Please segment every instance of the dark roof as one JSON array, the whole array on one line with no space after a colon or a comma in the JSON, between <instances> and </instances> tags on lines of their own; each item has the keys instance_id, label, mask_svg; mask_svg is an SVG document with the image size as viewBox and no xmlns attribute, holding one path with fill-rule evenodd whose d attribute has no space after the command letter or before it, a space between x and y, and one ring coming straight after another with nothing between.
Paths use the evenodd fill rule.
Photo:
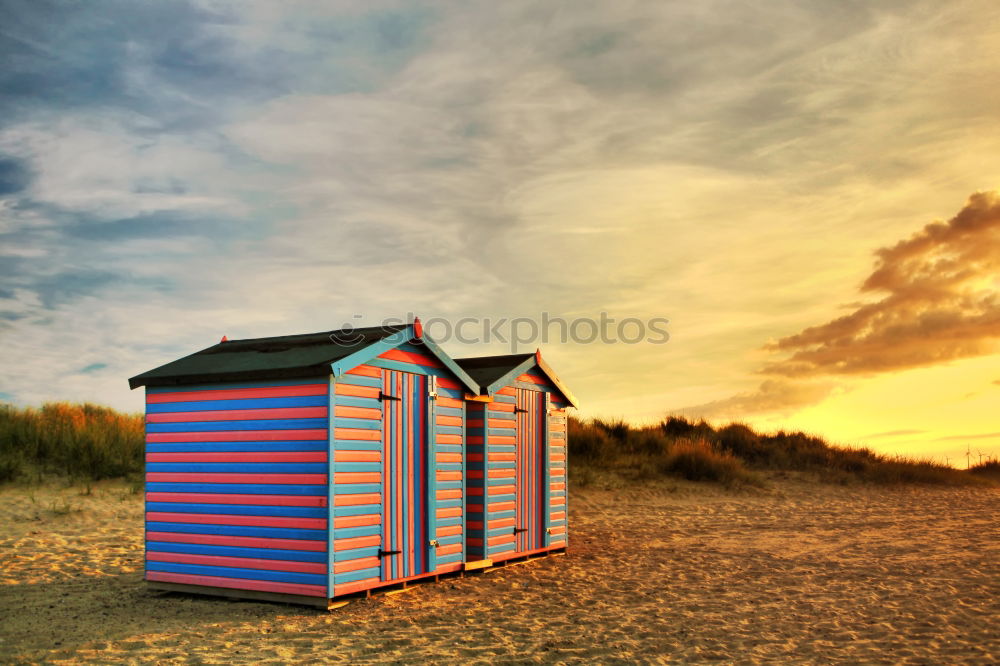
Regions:
<instances>
[{"instance_id":1,"label":"dark roof","mask_svg":"<svg viewBox=\"0 0 1000 666\"><path fill-rule=\"evenodd\" d=\"M491 395L501 387L501 382L506 376L508 383L515 380L515 376L507 377L511 373L515 372L519 366L524 366L523 370L536 365L542 372L563 395L573 407L578 407L577 399L562 382L542 357L539 350L534 353L462 358L454 360L469 376L479 384L481 395Z\"/></svg>"},{"instance_id":2,"label":"dark roof","mask_svg":"<svg viewBox=\"0 0 1000 666\"><path fill-rule=\"evenodd\" d=\"M527 354L520 354L463 358L454 360L467 373L484 389L498 380L522 363L535 356L532 352Z\"/></svg>"},{"instance_id":3,"label":"dark roof","mask_svg":"<svg viewBox=\"0 0 1000 666\"><path fill-rule=\"evenodd\" d=\"M307 334L225 341L136 376L129 380L131 389L140 386L160 386L220 381L239 381L247 379L303 377L330 374L330 363L354 353L376 342L405 329L407 325L399 325L329 331Z\"/></svg>"}]
</instances>

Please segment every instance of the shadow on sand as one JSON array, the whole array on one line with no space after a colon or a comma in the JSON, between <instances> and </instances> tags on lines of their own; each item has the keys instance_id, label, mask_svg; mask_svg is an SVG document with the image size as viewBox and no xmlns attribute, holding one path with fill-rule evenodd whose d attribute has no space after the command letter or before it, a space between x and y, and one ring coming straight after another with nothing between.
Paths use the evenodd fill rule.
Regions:
<instances>
[{"instance_id":1,"label":"shadow on sand","mask_svg":"<svg viewBox=\"0 0 1000 666\"><path fill-rule=\"evenodd\" d=\"M109 576L71 579L59 582L0 586L0 645L0 661L18 660L57 659L61 653L68 656L84 646L100 651L113 643L127 650L132 641L138 650L145 646L144 635L178 634L178 646L185 642L184 637L198 631L200 626L216 623L265 623L269 620L325 613L311 608L274 603L234 600L147 589L140 572Z\"/></svg>"}]
</instances>

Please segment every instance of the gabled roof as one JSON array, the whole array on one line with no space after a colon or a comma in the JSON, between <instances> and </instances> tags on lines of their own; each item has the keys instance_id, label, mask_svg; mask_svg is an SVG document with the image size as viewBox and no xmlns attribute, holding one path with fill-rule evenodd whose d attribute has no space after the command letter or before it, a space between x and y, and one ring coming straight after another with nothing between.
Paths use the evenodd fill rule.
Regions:
<instances>
[{"instance_id":1,"label":"gabled roof","mask_svg":"<svg viewBox=\"0 0 1000 666\"><path fill-rule=\"evenodd\" d=\"M500 380L512 370L528 360L534 360L535 354L515 354L508 355L477 357L471 357L456 359L457 363L484 389Z\"/></svg>"},{"instance_id":2,"label":"gabled roof","mask_svg":"<svg viewBox=\"0 0 1000 666\"><path fill-rule=\"evenodd\" d=\"M478 384L435 344L424 336L417 323L272 337L225 341L136 376L129 379L130 388L259 379L307 377L328 374L339 375L370 360L383 352L416 338L472 391L478 391Z\"/></svg>"},{"instance_id":3,"label":"gabled roof","mask_svg":"<svg viewBox=\"0 0 1000 666\"><path fill-rule=\"evenodd\" d=\"M573 407L578 407L577 400L541 356L540 351L536 350L535 354L520 354L462 358L455 360L457 364L479 383L479 394L492 396L496 391L508 385L536 365L542 372L563 395Z\"/></svg>"}]
</instances>

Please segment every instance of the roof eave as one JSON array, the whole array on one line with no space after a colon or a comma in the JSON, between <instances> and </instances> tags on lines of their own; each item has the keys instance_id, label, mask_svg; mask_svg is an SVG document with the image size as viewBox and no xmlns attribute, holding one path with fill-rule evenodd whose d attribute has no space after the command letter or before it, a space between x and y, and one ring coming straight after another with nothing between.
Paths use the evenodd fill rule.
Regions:
<instances>
[{"instance_id":1,"label":"roof eave","mask_svg":"<svg viewBox=\"0 0 1000 666\"><path fill-rule=\"evenodd\" d=\"M220 345L220 343L211 346L157 367L128 379L130 390L143 386L168 385L172 385L177 382L170 381L163 384L158 383L162 380L175 380L184 376L170 376L161 378L154 376L147 376L160 369L177 362L203 353Z\"/></svg>"},{"instance_id":2,"label":"roof eave","mask_svg":"<svg viewBox=\"0 0 1000 666\"><path fill-rule=\"evenodd\" d=\"M180 386L195 384L206 384L218 382L233 382L274 379L320 377L329 373L326 365L293 367L264 370L238 371L219 373L201 373L194 375L178 375L166 377L155 377L144 379L138 377L130 378L129 383L132 390L141 386L154 387Z\"/></svg>"}]
</instances>

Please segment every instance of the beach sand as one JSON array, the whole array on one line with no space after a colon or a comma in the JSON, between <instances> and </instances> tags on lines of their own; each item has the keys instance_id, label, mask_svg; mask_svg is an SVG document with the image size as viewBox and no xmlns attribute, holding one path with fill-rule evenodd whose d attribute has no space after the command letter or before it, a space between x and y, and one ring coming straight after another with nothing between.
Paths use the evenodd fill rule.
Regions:
<instances>
[{"instance_id":1,"label":"beach sand","mask_svg":"<svg viewBox=\"0 0 1000 666\"><path fill-rule=\"evenodd\" d=\"M78 488L0 489L0 662L156 662L165 663L284 662L651 663L997 663L1000 654L1000 490L840 487L777 479L770 490L740 493L686 484L669 489L585 490L571 493L571 546L568 554L412 588L401 594L362 599L332 613L271 603L222 600L146 590L142 582L142 503L124 484L98 484L88 496Z\"/></svg>"}]
</instances>

